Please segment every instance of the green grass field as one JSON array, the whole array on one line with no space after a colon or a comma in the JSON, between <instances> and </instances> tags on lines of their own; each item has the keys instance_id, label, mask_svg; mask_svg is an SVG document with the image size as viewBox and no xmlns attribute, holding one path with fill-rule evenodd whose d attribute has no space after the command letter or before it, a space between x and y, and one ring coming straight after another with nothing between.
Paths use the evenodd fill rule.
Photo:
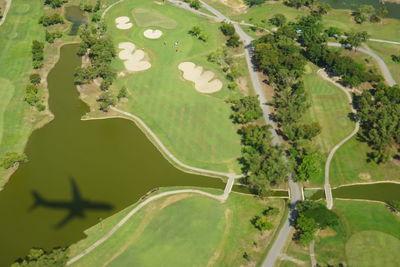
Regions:
<instances>
[{"instance_id":1,"label":"green grass field","mask_svg":"<svg viewBox=\"0 0 400 267\"><path fill-rule=\"evenodd\" d=\"M1 71L0 76L0 82L1 86L0 95L0 155L9 151L22 152L30 134L37 124L38 124L48 116L46 113L39 113L33 108L23 101L25 87L29 80L29 75L32 71L31 60L31 48L32 40L36 39L40 40L44 40L44 32L41 25L36 22L42 13L42 6L27 0L17 0L13 1L5 22L0 28L0 67ZM4 183L7 171L0 167L0 189Z\"/></svg>"},{"instance_id":2,"label":"green grass field","mask_svg":"<svg viewBox=\"0 0 400 267\"><path fill-rule=\"evenodd\" d=\"M354 124L348 117L348 113L351 112L347 97L342 90L328 81L324 80L317 72L318 69L315 65L309 64L304 78L305 87L311 99L311 106L303 118L304 122L318 122L321 127L321 133L316 138L314 142L326 159L329 152L334 146L351 133L354 128ZM310 181L312 185L319 185L323 184L324 175L321 175L318 180Z\"/></svg>"},{"instance_id":3,"label":"green grass field","mask_svg":"<svg viewBox=\"0 0 400 267\"><path fill-rule=\"evenodd\" d=\"M336 265L340 263L345 263L345 266L398 266L397 255L400 244L400 221L398 217L390 212L386 206L378 203L351 201L335 200L334 209L340 217L341 226L336 229L337 232L332 231L329 233L320 234L315 246L315 252L317 256L318 263L325 265L330 264Z\"/></svg>"},{"instance_id":4,"label":"green grass field","mask_svg":"<svg viewBox=\"0 0 400 267\"><path fill-rule=\"evenodd\" d=\"M75 266L96 266L100 265L119 266L178 266L204 266L211 263L217 266L229 266L246 263L242 256L245 251L250 255L252 261L257 261L272 238L272 232L263 235L250 224L251 218L262 211L266 204L277 207L282 211L279 215L271 218L275 226L274 231L280 220L285 206L283 200L273 199L266 201L261 201L251 196L232 193L227 201L223 204L210 198L194 194L180 194L159 199L146 206L136 214L108 240L80 260L76 262ZM105 220L87 231L88 237L74 245L70 249L70 256L75 255L94 242L103 235L129 211L131 207ZM217 189L211 192L218 193ZM257 247L252 243L257 242Z\"/></svg>"},{"instance_id":5,"label":"green grass field","mask_svg":"<svg viewBox=\"0 0 400 267\"><path fill-rule=\"evenodd\" d=\"M236 127L229 118L231 113L229 105L224 101L232 94L226 87L226 79L219 67L208 62L206 58L209 53L222 45L224 39L218 28L220 24L211 22L201 17L167 4L161 5L151 1L127 1L113 7L105 17L109 33L117 46L119 42L131 42L147 53L152 66L149 70L128 75L118 78L115 84L117 89L126 84L131 96L130 100L122 106L123 109L142 118L176 157L185 163L192 166L221 171L239 171L237 158L240 154L240 142ZM193 83L183 80L182 75L178 68L178 64L185 61L192 61L208 70L212 70L224 84L223 90L210 95L198 93L194 88ZM188 31L195 25L199 26L209 34L210 38L208 42L203 42L189 35ZM130 30L120 30L115 27L115 18L121 16L129 16L134 25ZM143 37L143 31L149 28L163 30L163 36L155 41ZM115 59L114 68L119 72L125 70L121 60ZM174 41L179 41L179 52L175 52Z\"/></svg>"},{"instance_id":6,"label":"green grass field","mask_svg":"<svg viewBox=\"0 0 400 267\"><path fill-rule=\"evenodd\" d=\"M333 186L357 182L366 182L384 180L400 180L400 167L394 161L378 165L372 162L367 162L367 153L371 152L367 144L357 141L357 137L355 136L341 147L336 153L332 161L330 176L330 181Z\"/></svg>"},{"instance_id":7,"label":"green grass field","mask_svg":"<svg viewBox=\"0 0 400 267\"><path fill-rule=\"evenodd\" d=\"M393 77L397 83L400 83L400 63L397 63L392 60L391 55L400 55L400 45L389 44L385 43L381 43L369 41L367 44L370 48L384 60L390 71Z\"/></svg>"}]
</instances>

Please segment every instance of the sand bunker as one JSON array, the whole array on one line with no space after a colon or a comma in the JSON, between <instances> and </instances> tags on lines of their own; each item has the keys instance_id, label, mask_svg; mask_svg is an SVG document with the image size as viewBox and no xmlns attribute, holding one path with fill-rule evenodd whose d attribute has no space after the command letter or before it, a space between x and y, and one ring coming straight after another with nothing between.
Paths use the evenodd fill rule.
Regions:
<instances>
[{"instance_id":1,"label":"sand bunker","mask_svg":"<svg viewBox=\"0 0 400 267\"><path fill-rule=\"evenodd\" d=\"M151 65L148 61L144 60L145 56L145 55L144 51L140 50L135 50L135 46L133 43L127 42L123 42L119 44L119 49L123 50L119 52L119 58L124 61L124 65L127 71L143 71L148 69L152 66Z\"/></svg>"},{"instance_id":2,"label":"sand bunker","mask_svg":"<svg viewBox=\"0 0 400 267\"><path fill-rule=\"evenodd\" d=\"M153 39L157 39L161 37L163 33L161 32L163 31L157 30L147 29L149 30L144 31L144 35L146 38Z\"/></svg>"},{"instance_id":3,"label":"sand bunker","mask_svg":"<svg viewBox=\"0 0 400 267\"><path fill-rule=\"evenodd\" d=\"M123 16L121 17L119 17L115 19L116 24L117 23L116 27L119 29L129 29L134 25L128 21L130 21L129 17Z\"/></svg>"},{"instance_id":4,"label":"sand bunker","mask_svg":"<svg viewBox=\"0 0 400 267\"><path fill-rule=\"evenodd\" d=\"M183 78L187 80L191 81L195 83L195 89L202 93L213 93L221 90L222 86L222 82L217 79L212 80L214 77L214 73L210 71L203 71L203 67L199 66L191 62L181 62L178 67L183 73Z\"/></svg>"}]
</instances>

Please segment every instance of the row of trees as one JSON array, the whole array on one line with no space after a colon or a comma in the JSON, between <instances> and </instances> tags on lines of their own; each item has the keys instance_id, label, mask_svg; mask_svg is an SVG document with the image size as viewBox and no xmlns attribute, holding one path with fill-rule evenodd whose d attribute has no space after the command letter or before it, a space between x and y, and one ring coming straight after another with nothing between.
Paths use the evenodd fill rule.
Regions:
<instances>
[{"instance_id":1,"label":"row of trees","mask_svg":"<svg viewBox=\"0 0 400 267\"><path fill-rule=\"evenodd\" d=\"M111 67L111 62L116 56L116 51L113 42L106 34L106 28L104 24L100 22L101 23L94 23L82 25L79 33L81 40L78 52L78 55L83 56L87 56L89 60L89 66L82 66L77 68L74 75L75 79L75 83L81 85L90 83L96 79L101 79L100 89L103 91L97 100L99 103L100 110L107 112L110 106L114 106L120 99L127 97L127 88L124 86L120 89L118 94L114 95L109 89L116 77L115 71Z\"/></svg>"},{"instance_id":2,"label":"row of trees","mask_svg":"<svg viewBox=\"0 0 400 267\"><path fill-rule=\"evenodd\" d=\"M52 7L53 8L58 8L62 6L64 4L68 2L68 0L44 0L44 5L48 5Z\"/></svg>"},{"instance_id":3,"label":"row of trees","mask_svg":"<svg viewBox=\"0 0 400 267\"><path fill-rule=\"evenodd\" d=\"M57 13L55 13L51 15L45 15L41 16L39 20L39 24L41 24L46 27L49 26L57 24L64 24L64 20L62 16Z\"/></svg>"},{"instance_id":4,"label":"row of trees","mask_svg":"<svg viewBox=\"0 0 400 267\"><path fill-rule=\"evenodd\" d=\"M271 133L271 126L267 125L260 126L258 125L250 124L242 127L239 132L241 136L242 150L242 157L239 159L243 167L242 170L246 177L245 181L249 186L252 192L262 196L267 196L269 192L270 187L281 183L285 180L287 175L291 170L291 164L284 160L285 154L284 149L280 146L271 144L272 140Z\"/></svg>"},{"instance_id":5,"label":"row of trees","mask_svg":"<svg viewBox=\"0 0 400 267\"><path fill-rule=\"evenodd\" d=\"M95 4L85 2L81 2L80 7L81 10L90 13L95 13L99 11L101 7L101 0L97 0Z\"/></svg>"},{"instance_id":6,"label":"row of trees","mask_svg":"<svg viewBox=\"0 0 400 267\"><path fill-rule=\"evenodd\" d=\"M204 42L207 42L209 38L209 36L203 29L198 26L194 26L187 32L191 35Z\"/></svg>"},{"instance_id":7,"label":"row of trees","mask_svg":"<svg viewBox=\"0 0 400 267\"><path fill-rule=\"evenodd\" d=\"M374 150L367 156L372 160L378 163L386 162L398 154L398 148L400 144L400 86L389 87L380 82L374 89L365 91L359 96L354 98L354 104L357 111L357 116L361 126L361 131L359 134L360 139L368 143L368 145Z\"/></svg>"},{"instance_id":8,"label":"row of trees","mask_svg":"<svg viewBox=\"0 0 400 267\"><path fill-rule=\"evenodd\" d=\"M364 64L358 63L350 57L341 55L341 52L337 50L333 50L328 47L326 42L328 37L327 30L324 30L321 23L322 17L319 15L312 14L301 18L294 26L302 30L302 34L298 37L298 41L304 48L304 54L308 60L321 67L326 69L332 75L341 77L340 82L347 86L353 87L365 82L378 82L382 80L382 77L374 71L367 69ZM356 32L348 34L347 38L343 38L340 42L345 45L350 49L359 45L368 38L368 34L365 32ZM334 34L335 30L330 28L331 34Z\"/></svg>"},{"instance_id":9,"label":"row of trees","mask_svg":"<svg viewBox=\"0 0 400 267\"><path fill-rule=\"evenodd\" d=\"M31 266L31 267L40 266L47 266L60 267L65 265L68 259L67 248L55 248L52 250L47 252L42 249L38 248L32 248L27 256L22 259L18 260L10 266L15 267L22 267L22 266L26 267Z\"/></svg>"},{"instance_id":10,"label":"row of trees","mask_svg":"<svg viewBox=\"0 0 400 267\"><path fill-rule=\"evenodd\" d=\"M237 34L233 25L229 23L223 22L220 27L219 27L222 33L228 38L226 44L228 47L232 47L234 48L239 47L241 43L239 35Z\"/></svg>"},{"instance_id":11,"label":"row of trees","mask_svg":"<svg viewBox=\"0 0 400 267\"><path fill-rule=\"evenodd\" d=\"M381 7L377 9L370 5L361 5L357 10L352 13L354 20L356 23L361 24L367 21L368 20L373 23L377 23L381 21L381 19L387 16L388 12L388 11L387 7Z\"/></svg>"},{"instance_id":12,"label":"row of trees","mask_svg":"<svg viewBox=\"0 0 400 267\"><path fill-rule=\"evenodd\" d=\"M36 40L33 40L31 49L33 66L34 69L38 69L42 67L43 66L44 56L44 43Z\"/></svg>"}]
</instances>

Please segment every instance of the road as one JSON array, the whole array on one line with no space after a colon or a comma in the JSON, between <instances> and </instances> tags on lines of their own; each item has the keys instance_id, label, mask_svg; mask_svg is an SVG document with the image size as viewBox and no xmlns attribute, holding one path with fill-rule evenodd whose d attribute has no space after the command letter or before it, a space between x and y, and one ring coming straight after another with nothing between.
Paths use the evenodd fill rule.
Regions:
<instances>
[{"instance_id":1,"label":"road","mask_svg":"<svg viewBox=\"0 0 400 267\"><path fill-rule=\"evenodd\" d=\"M259 98L263 112L263 116L266 123L273 126L272 120L270 118L270 112L268 104L266 106L267 99L257 72L256 72L251 60L251 56L253 51L253 46L250 44L253 38L245 33L238 24L231 20L214 8L200 0L203 7L215 15L220 20L233 23L234 26L237 33L243 42L245 47L245 55L251 80L254 88L259 97ZM289 215L279 232L262 265L264 267L269 267L274 265L289 237L290 236L291 228L290 224L291 216ZM301 193L298 184L293 181L289 175L288 179L289 181L290 199L292 204L291 207L294 208L294 204L301 200ZM274 128L271 126L272 139L273 144L280 144L281 142Z\"/></svg>"},{"instance_id":2,"label":"road","mask_svg":"<svg viewBox=\"0 0 400 267\"><path fill-rule=\"evenodd\" d=\"M368 49L358 47L356 50L366 54L370 56L375 59L378 64L380 69L381 69L382 74L384 77L388 85L392 86L396 84L396 83L391 74L387 66L383 60L377 54L370 50L369 50L367 46L365 45L367 48ZM334 47L341 47L342 45L340 43L328 42L328 45Z\"/></svg>"},{"instance_id":3,"label":"road","mask_svg":"<svg viewBox=\"0 0 400 267\"><path fill-rule=\"evenodd\" d=\"M3 12L3 16L0 22L0 26L5 22L7 15L11 6L11 4L12 0L6 0L6 6L4 11Z\"/></svg>"}]
</instances>

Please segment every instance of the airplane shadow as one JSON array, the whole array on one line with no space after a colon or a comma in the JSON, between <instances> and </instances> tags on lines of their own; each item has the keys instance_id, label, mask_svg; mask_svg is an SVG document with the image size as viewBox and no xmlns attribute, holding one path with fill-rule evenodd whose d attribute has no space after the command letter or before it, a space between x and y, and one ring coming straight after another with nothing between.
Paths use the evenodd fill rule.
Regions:
<instances>
[{"instance_id":1,"label":"airplane shadow","mask_svg":"<svg viewBox=\"0 0 400 267\"><path fill-rule=\"evenodd\" d=\"M63 227L72 220L78 217L84 219L86 211L91 210L112 210L113 206L107 203L103 202L97 202L86 199L85 200L82 196L75 180L73 177L69 177L71 187L71 191L73 199L71 201L53 200L49 200L44 198L41 194L34 190L30 191L34 199L34 203L32 205L29 209L31 211L40 206L47 208L54 209L64 209L68 211L68 213L59 223L55 225L55 228L58 229Z\"/></svg>"}]
</instances>

